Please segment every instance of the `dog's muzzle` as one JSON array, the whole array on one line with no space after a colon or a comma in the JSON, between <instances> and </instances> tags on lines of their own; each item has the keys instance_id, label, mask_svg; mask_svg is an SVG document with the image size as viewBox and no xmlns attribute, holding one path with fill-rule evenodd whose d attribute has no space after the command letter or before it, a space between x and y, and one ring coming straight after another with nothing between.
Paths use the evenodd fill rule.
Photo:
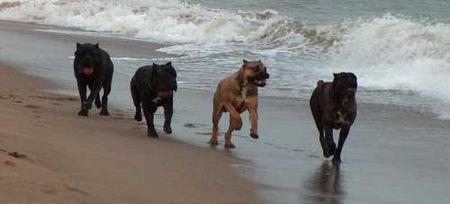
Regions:
<instances>
[{"instance_id":1,"label":"dog's muzzle","mask_svg":"<svg viewBox=\"0 0 450 204\"><path fill-rule=\"evenodd\" d=\"M263 74L253 80L253 82L256 86L260 87L264 87L266 84L266 80L271 76L267 73L263 73Z\"/></svg>"}]
</instances>

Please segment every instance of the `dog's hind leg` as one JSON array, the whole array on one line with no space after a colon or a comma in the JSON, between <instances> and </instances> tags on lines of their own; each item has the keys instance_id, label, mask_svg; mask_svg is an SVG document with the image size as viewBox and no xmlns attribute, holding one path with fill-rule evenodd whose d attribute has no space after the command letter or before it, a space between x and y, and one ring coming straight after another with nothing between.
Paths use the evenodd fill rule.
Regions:
<instances>
[{"instance_id":1,"label":"dog's hind leg","mask_svg":"<svg viewBox=\"0 0 450 204\"><path fill-rule=\"evenodd\" d=\"M95 100L95 105L98 109L101 108L102 102L101 104L100 95L101 94L97 95L96 99Z\"/></svg>"},{"instance_id":2,"label":"dog's hind leg","mask_svg":"<svg viewBox=\"0 0 450 204\"><path fill-rule=\"evenodd\" d=\"M343 127L340 131L339 137L338 146L335 152L334 156L333 161L340 162L341 160L340 156L341 154L342 149L349 132L350 128L351 127Z\"/></svg>"},{"instance_id":3,"label":"dog's hind leg","mask_svg":"<svg viewBox=\"0 0 450 204\"><path fill-rule=\"evenodd\" d=\"M218 145L218 135L219 127L218 125L223 112L222 108L224 107L217 105L219 104L213 104L212 121L213 124L212 131L211 139L210 139L209 143L214 146Z\"/></svg>"},{"instance_id":4,"label":"dog's hind leg","mask_svg":"<svg viewBox=\"0 0 450 204\"><path fill-rule=\"evenodd\" d=\"M131 83L131 92L132 98L135 108L135 114L134 119L137 121L142 121L142 110L141 103L142 101L139 93L136 87L134 87L134 83Z\"/></svg>"}]
</instances>

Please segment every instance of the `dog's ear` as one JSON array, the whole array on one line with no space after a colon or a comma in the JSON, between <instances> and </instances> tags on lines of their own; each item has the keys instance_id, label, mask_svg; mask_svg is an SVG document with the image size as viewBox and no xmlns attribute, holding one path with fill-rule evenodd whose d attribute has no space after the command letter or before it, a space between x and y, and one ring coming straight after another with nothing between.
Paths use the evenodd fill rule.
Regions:
<instances>
[{"instance_id":1,"label":"dog's ear","mask_svg":"<svg viewBox=\"0 0 450 204\"><path fill-rule=\"evenodd\" d=\"M157 64L153 63L152 68L151 77L153 78L157 76L158 72L158 68Z\"/></svg>"},{"instance_id":2,"label":"dog's ear","mask_svg":"<svg viewBox=\"0 0 450 204\"><path fill-rule=\"evenodd\" d=\"M81 46L81 44L77 42L76 44L76 48L79 49Z\"/></svg>"},{"instance_id":3,"label":"dog's ear","mask_svg":"<svg viewBox=\"0 0 450 204\"><path fill-rule=\"evenodd\" d=\"M337 73L333 73L333 77L336 78L338 74Z\"/></svg>"},{"instance_id":4,"label":"dog's ear","mask_svg":"<svg viewBox=\"0 0 450 204\"><path fill-rule=\"evenodd\" d=\"M95 46L97 48L99 48L99 43L96 43Z\"/></svg>"},{"instance_id":5,"label":"dog's ear","mask_svg":"<svg viewBox=\"0 0 450 204\"><path fill-rule=\"evenodd\" d=\"M244 65L248 63L249 62L245 59L243 59L243 63Z\"/></svg>"},{"instance_id":6,"label":"dog's ear","mask_svg":"<svg viewBox=\"0 0 450 204\"><path fill-rule=\"evenodd\" d=\"M171 66L172 65L170 60L167 64L166 62L166 66Z\"/></svg>"},{"instance_id":7,"label":"dog's ear","mask_svg":"<svg viewBox=\"0 0 450 204\"><path fill-rule=\"evenodd\" d=\"M174 77L175 77L176 79L177 75L176 71L173 66L170 65L168 68L168 70L169 74L170 74Z\"/></svg>"}]
</instances>

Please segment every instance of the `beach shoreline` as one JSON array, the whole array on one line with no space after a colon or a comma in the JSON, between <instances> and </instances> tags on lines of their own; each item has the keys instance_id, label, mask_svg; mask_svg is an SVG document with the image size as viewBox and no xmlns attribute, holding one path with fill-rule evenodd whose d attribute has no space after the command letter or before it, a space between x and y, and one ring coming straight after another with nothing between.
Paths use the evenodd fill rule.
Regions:
<instances>
[{"instance_id":1,"label":"beach shoreline","mask_svg":"<svg viewBox=\"0 0 450 204\"><path fill-rule=\"evenodd\" d=\"M78 98L51 93L41 90L54 88L54 84L41 78L25 75L18 69L2 65L0 70L0 119L2 126L0 133L0 159L0 203L178 203L259 203L254 194L255 184L240 176L239 170L232 167L244 162L221 152L185 144L165 135L159 139L151 139L145 136L145 126L137 123L117 109L112 111L112 117L100 117L94 109L87 118L75 115L79 105Z\"/></svg>"}]
</instances>

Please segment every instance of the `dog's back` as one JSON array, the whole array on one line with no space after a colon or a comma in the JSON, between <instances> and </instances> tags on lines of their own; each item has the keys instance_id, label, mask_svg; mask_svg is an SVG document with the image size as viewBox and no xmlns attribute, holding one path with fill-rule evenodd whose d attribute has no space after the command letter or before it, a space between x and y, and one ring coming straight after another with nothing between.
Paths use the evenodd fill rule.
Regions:
<instances>
[{"instance_id":1,"label":"dog's back","mask_svg":"<svg viewBox=\"0 0 450 204\"><path fill-rule=\"evenodd\" d=\"M151 99L156 97L156 93L154 89L153 89L151 85L152 83L152 76L154 67L150 66L145 66L141 67L137 70L132 78L130 85L132 93L136 93L141 99L145 98L150 97Z\"/></svg>"}]
</instances>

